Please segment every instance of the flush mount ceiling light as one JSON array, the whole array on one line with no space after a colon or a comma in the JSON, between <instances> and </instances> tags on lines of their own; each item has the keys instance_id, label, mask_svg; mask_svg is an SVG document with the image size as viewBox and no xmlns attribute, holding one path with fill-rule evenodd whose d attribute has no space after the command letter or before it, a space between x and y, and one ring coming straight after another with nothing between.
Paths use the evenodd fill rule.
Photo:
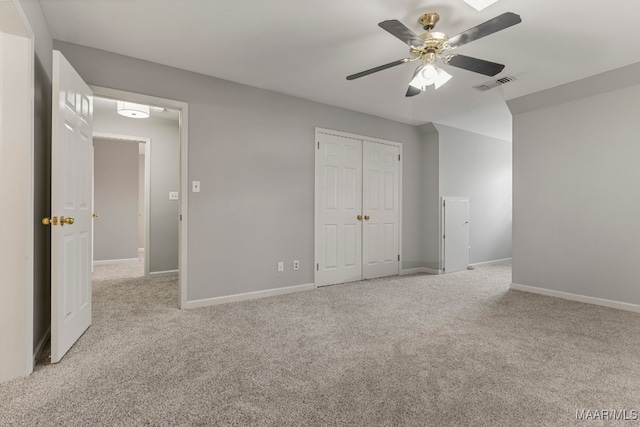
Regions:
<instances>
[{"instance_id":1,"label":"flush mount ceiling light","mask_svg":"<svg viewBox=\"0 0 640 427\"><path fill-rule=\"evenodd\" d=\"M471 6L477 10L480 11L486 8L496 2L498 1L496 0L462 0L464 1Z\"/></svg>"},{"instance_id":2,"label":"flush mount ceiling light","mask_svg":"<svg viewBox=\"0 0 640 427\"><path fill-rule=\"evenodd\" d=\"M148 118L150 114L149 106L128 102L121 101L117 101L117 113L120 115L131 118Z\"/></svg>"},{"instance_id":3,"label":"flush mount ceiling light","mask_svg":"<svg viewBox=\"0 0 640 427\"><path fill-rule=\"evenodd\" d=\"M415 74L409 85L424 92L428 86L434 85L436 89L445 84L452 76L441 68L437 68L431 63L425 63L417 69Z\"/></svg>"}]
</instances>

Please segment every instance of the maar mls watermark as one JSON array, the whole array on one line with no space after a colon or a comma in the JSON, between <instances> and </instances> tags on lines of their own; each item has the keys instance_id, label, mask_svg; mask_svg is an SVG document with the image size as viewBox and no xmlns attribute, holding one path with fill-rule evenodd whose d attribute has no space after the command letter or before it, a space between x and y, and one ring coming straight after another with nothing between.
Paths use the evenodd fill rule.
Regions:
<instances>
[{"instance_id":1,"label":"maar mls watermark","mask_svg":"<svg viewBox=\"0 0 640 427\"><path fill-rule=\"evenodd\" d=\"M620 410L606 409L598 409L594 410L590 409L578 409L576 412L576 420L583 421L591 421L595 420L608 421L636 421L640 419L639 411L634 409L632 410L624 409Z\"/></svg>"}]
</instances>

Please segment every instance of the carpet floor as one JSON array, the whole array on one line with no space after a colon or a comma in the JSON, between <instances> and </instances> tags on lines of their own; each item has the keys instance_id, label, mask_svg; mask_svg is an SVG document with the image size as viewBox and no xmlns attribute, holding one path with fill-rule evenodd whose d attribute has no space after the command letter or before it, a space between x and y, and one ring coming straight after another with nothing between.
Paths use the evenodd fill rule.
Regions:
<instances>
[{"instance_id":1,"label":"carpet floor","mask_svg":"<svg viewBox=\"0 0 640 427\"><path fill-rule=\"evenodd\" d=\"M176 277L109 279L94 282L93 324L58 365L40 364L31 376L0 385L0 425L78 426L82 425L155 426L223 425L244 426L511 426L630 425L630 421L602 421L600 411L588 421L576 420L577 411L625 410L628 419L640 408L640 315L622 311L510 290L510 264L500 264L440 276L418 275L371 280L321 288L316 290L184 311L177 309L178 293Z\"/></svg>"}]
</instances>

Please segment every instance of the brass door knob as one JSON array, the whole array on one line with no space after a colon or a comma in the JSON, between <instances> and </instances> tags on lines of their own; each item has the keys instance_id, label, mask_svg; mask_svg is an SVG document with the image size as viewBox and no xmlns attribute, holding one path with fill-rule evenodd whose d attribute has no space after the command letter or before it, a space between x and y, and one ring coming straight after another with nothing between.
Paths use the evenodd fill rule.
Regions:
<instances>
[{"instance_id":1,"label":"brass door knob","mask_svg":"<svg viewBox=\"0 0 640 427\"><path fill-rule=\"evenodd\" d=\"M60 219L60 225L63 226L66 224L70 225L74 223L75 222L74 218L61 216Z\"/></svg>"},{"instance_id":2,"label":"brass door knob","mask_svg":"<svg viewBox=\"0 0 640 427\"><path fill-rule=\"evenodd\" d=\"M58 218L59 217L55 216L50 218L48 217L46 217L42 218L41 223L44 225L58 225Z\"/></svg>"},{"instance_id":3,"label":"brass door knob","mask_svg":"<svg viewBox=\"0 0 640 427\"><path fill-rule=\"evenodd\" d=\"M357 215L357 220L362 221L363 218L362 215Z\"/></svg>"},{"instance_id":4,"label":"brass door knob","mask_svg":"<svg viewBox=\"0 0 640 427\"><path fill-rule=\"evenodd\" d=\"M368 221L370 220L370 216L369 215L365 215L364 218L367 222Z\"/></svg>"},{"instance_id":5,"label":"brass door knob","mask_svg":"<svg viewBox=\"0 0 640 427\"><path fill-rule=\"evenodd\" d=\"M98 218L99 216L99 214L97 213L93 213L92 216L94 218Z\"/></svg>"}]
</instances>

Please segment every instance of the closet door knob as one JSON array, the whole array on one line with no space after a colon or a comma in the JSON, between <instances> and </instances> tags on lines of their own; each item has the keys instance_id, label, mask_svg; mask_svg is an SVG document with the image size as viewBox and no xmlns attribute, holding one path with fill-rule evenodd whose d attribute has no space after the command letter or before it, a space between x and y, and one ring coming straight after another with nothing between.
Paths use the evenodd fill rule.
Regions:
<instances>
[{"instance_id":1,"label":"closet door knob","mask_svg":"<svg viewBox=\"0 0 640 427\"><path fill-rule=\"evenodd\" d=\"M60 225L63 226L66 224L68 225L72 225L75 221L74 218L61 216L60 219Z\"/></svg>"},{"instance_id":2,"label":"closet door knob","mask_svg":"<svg viewBox=\"0 0 640 427\"><path fill-rule=\"evenodd\" d=\"M362 221L363 218L362 215L357 215L357 220Z\"/></svg>"},{"instance_id":3,"label":"closet door knob","mask_svg":"<svg viewBox=\"0 0 640 427\"><path fill-rule=\"evenodd\" d=\"M369 215L365 215L364 218L367 222L368 221L370 220L370 216Z\"/></svg>"},{"instance_id":4,"label":"closet door knob","mask_svg":"<svg viewBox=\"0 0 640 427\"><path fill-rule=\"evenodd\" d=\"M41 220L41 223L44 225L58 225L58 218L59 217L55 216L50 218L48 217L46 217Z\"/></svg>"}]
</instances>

